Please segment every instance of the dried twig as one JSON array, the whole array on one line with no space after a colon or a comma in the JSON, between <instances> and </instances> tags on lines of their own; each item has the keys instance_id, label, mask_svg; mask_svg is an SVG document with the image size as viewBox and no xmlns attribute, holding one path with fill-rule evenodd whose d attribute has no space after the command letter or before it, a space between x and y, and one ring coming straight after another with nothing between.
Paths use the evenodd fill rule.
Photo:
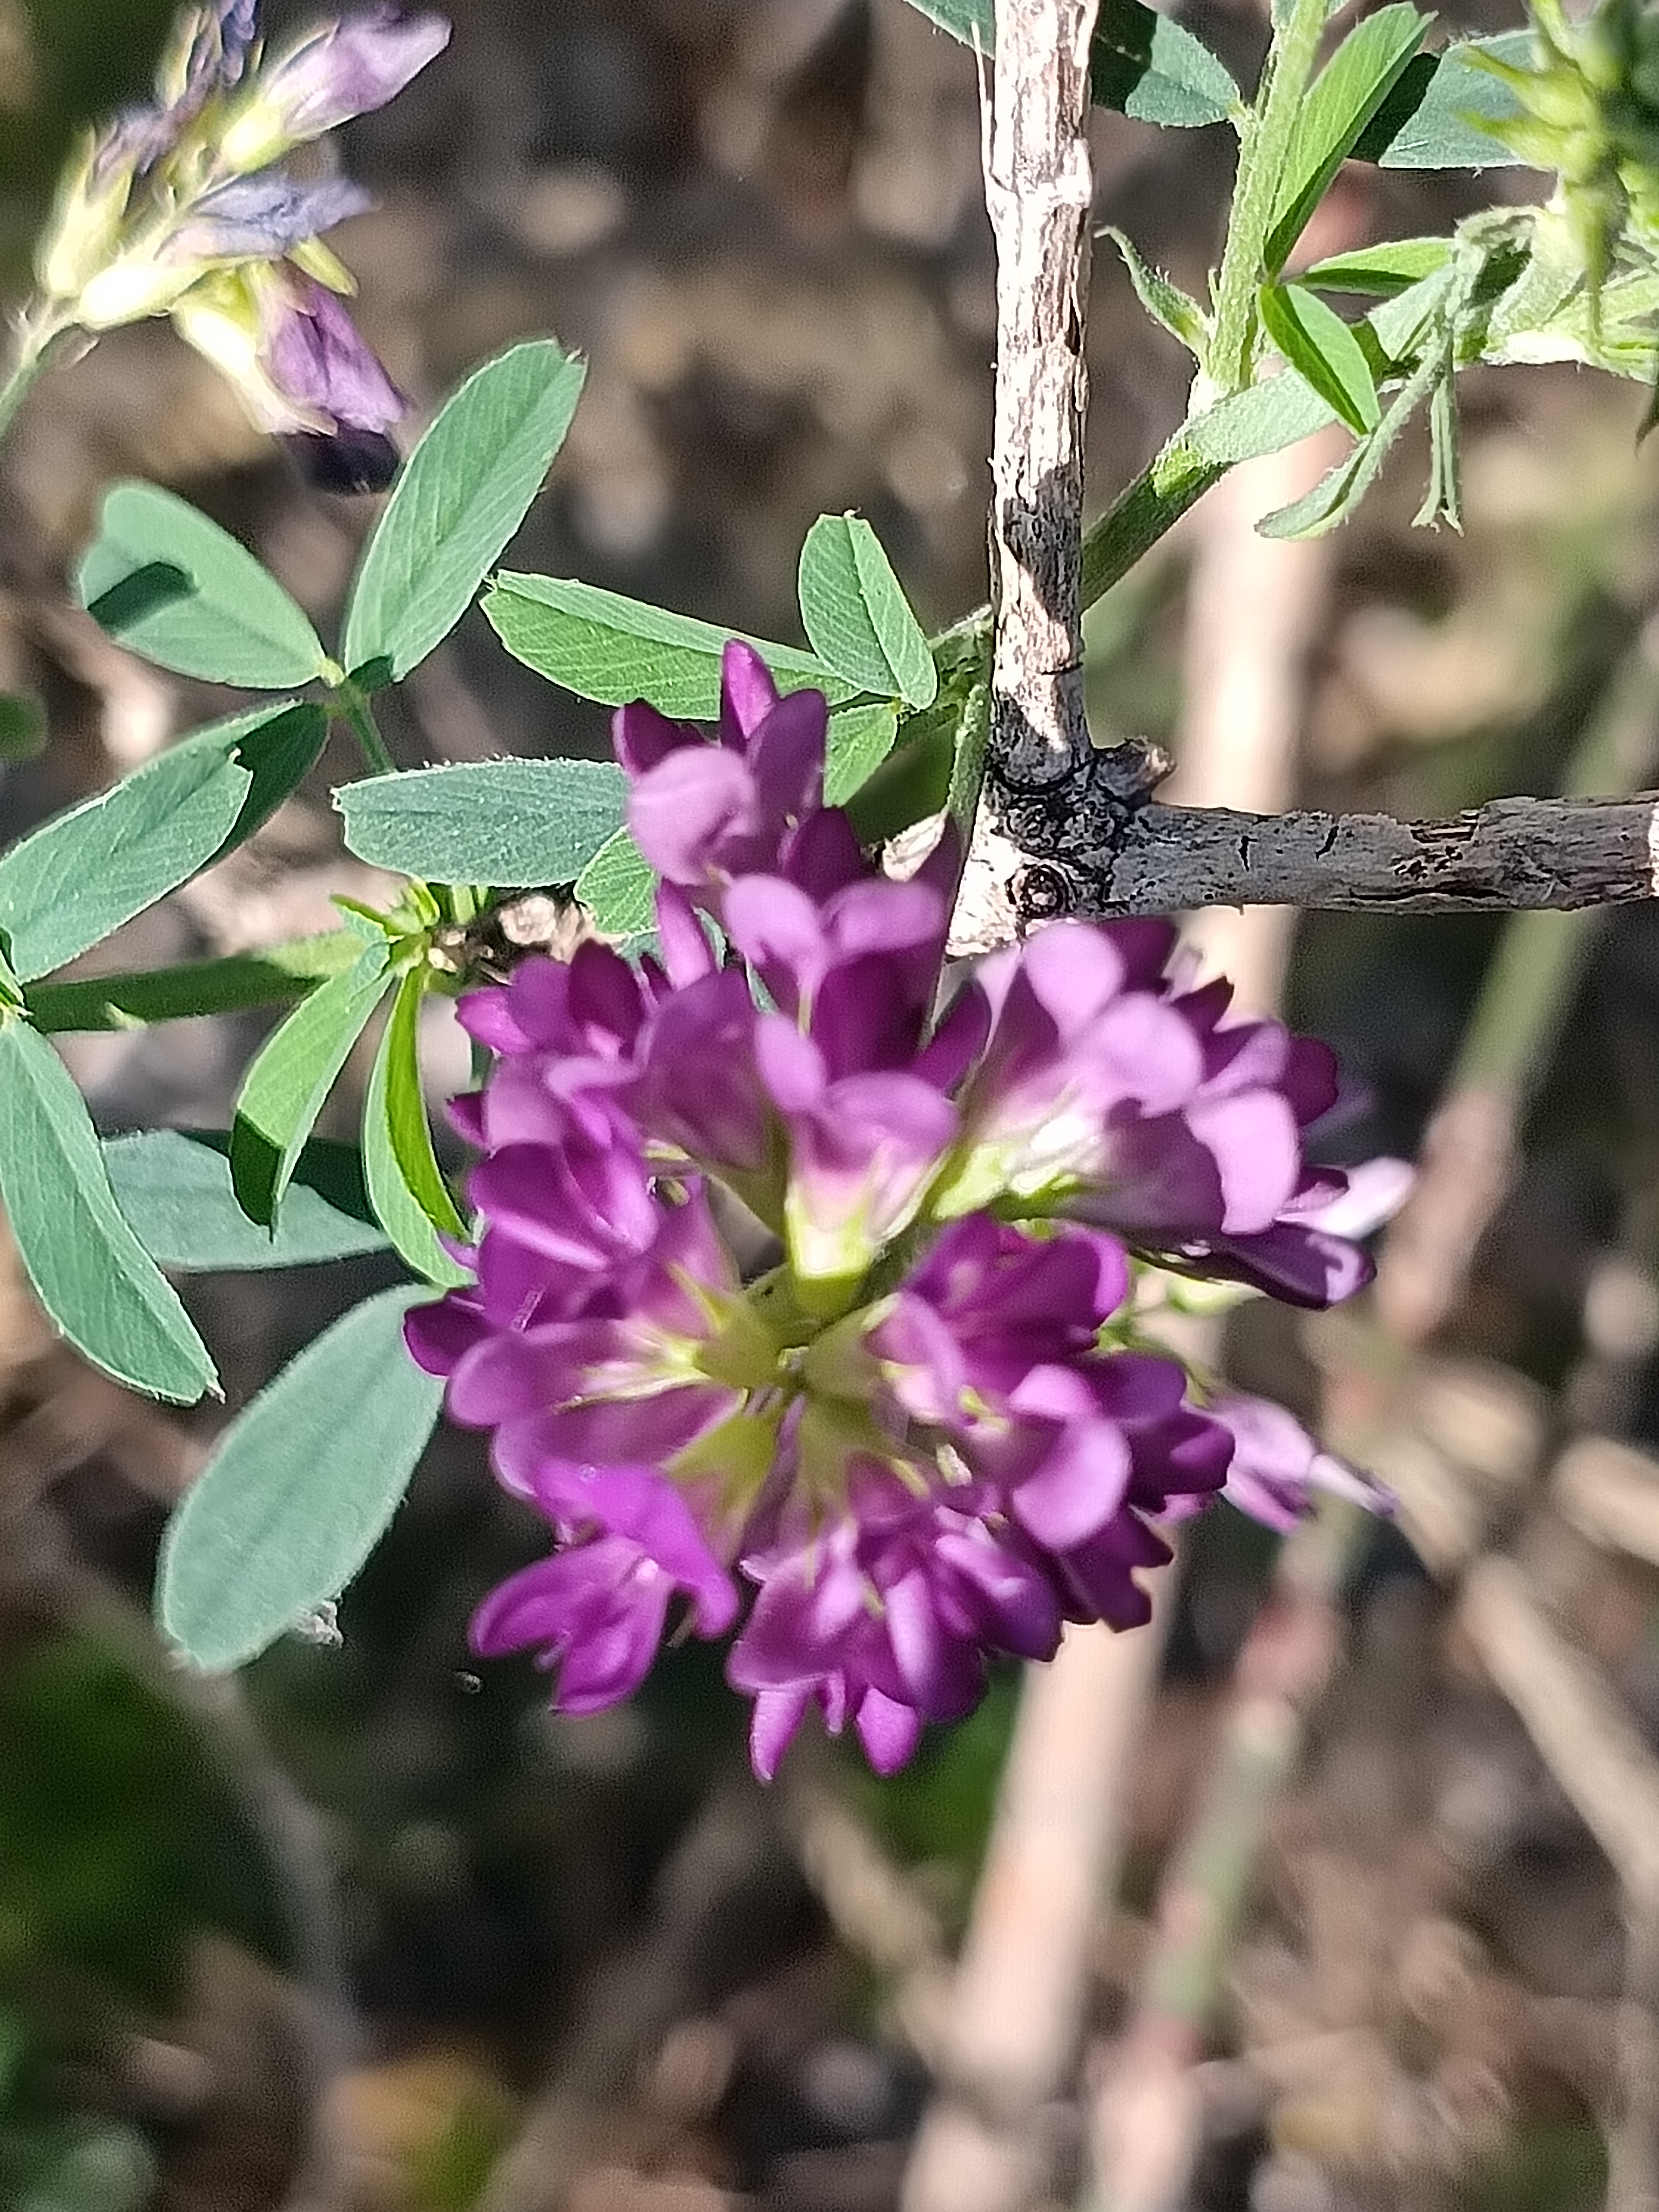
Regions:
<instances>
[{"instance_id":1,"label":"dried twig","mask_svg":"<svg viewBox=\"0 0 1659 2212\"><path fill-rule=\"evenodd\" d=\"M1298 1531L1283 1552L1273 1592L1254 1624L1235 1673L1224 1725L1188 1833L1160 1884L1158 1929L1143 2000L1118 2050L1094 2117L1095 2186L1081 2200L1091 2212L1181 2212L1202 2130L1193 2069L1200 2057L1252 1888L1270 1811L1299 1760L1305 1720L1339 1654L1340 1629L1333 1598L1351 1548L1350 1519L1358 1509L1348 1508Z\"/></svg>"},{"instance_id":2,"label":"dried twig","mask_svg":"<svg viewBox=\"0 0 1659 2212\"><path fill-rule=\"evenodd\" d=\"M999 776L1013 788L1047 787L1075 775L1090 760L1091 743L1083 706L1080 575L1083 422L1087 385L1083 351L1093 174L1084 127L1088 110L1089 55L1097 0L1000 0L986 165L986 198L997 247L998 338L993 463L994 642L991 746Z\"/></svg>"},{"instance_id":3,"label":"dried twig","mask_svg":"<svg viewBox=\"0 0 1659 2212\"><path fill-rule=\"evenodd\" d=\"M1568 1524L1596 1546L1659 1565L1659 1459L1603 1437L1587 1437L1569 1446L1556 1466L1552 1482L1553 1503Z\"/></svg>"},{"instance_id":4,"label":"dried twig","mask_svg":"<svg viewBox=\"0 0 1659 2212\"><path fill-rule=\"evenodd\" d=\"M1140 765L1123 746L1097 754L1090 774L1038 799L1016 799L1004 806L1004 828L1025 863L1011 891L1015 909L1026 921L1063 912L1089 917L1170 912L1218 905L1284 904L1307 909L1498 913L1537 908L1567 909L1644 900L1659 896L1659 799L1650 794L1627 799L1502 799L1445 819L1411 822L1387 816L1297 811L1279 815L1247 814L1224 808L1164 806L1143 795L1160 764Z\"/></svg>"},{"instance_id":5,"label":"dried twig","mask_svg":"<svg viewBox=\"0 0 1659 2212\"><path fill-rule=\"evenodd\" d=\"M1518 1714L1547 1766L1615 1869L1635 1913L1659 1911L1659 1765L1595 1662L1568 1643L1540 1606L1522 1569L1511 1559L1493 1556L1479 1560L1466 1576L1457 1617L1496 1686Z\"/></svg>"},{"instance_id":6,"label":"dried twig","mask_svg":"<svg viewBox=\"0 0 1659 2212\"><path fill-rule=\"evenodd\" d=\"M993 557L996 602L989 748L999 775L1020 788L1038 789L1075 779L1091 753L1082 697L1080 586L1084 338L1092 175L1086 139L1089 55L1097 0L1000 0L984 179L998 258L998 356L994 457ZM1078 1638L1079 1661L1028 1680L1024 1709L953 2002L950 2094L925 2121L905 2185L905 2212L992 2212L1024 2201L1041 2178L1040 2111L1062 2090L1079 2032L1096 1876L1106 1832L1120 1813L1115 1790L1069 1759L1079 1731L1131 1724L1120 1683L1096 1682L1093 1659L1110 1646ZM977 845L960 904L974 905L975 879L995 871Z\"/></svg>"}]
</instances>

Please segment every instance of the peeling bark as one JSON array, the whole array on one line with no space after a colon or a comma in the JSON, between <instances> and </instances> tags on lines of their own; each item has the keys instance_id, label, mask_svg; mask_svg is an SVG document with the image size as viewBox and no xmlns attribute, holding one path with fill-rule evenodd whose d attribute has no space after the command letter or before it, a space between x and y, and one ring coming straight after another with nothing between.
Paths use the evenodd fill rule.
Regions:
<instances>
[{"instance_id":1,"label":"peeling bark","mask_svg":"<svg viewBox=\"0 0 1659 2212\"><path fill-rule=\"evenodd\" d=\"M1659 799L1651 794L1618 799L1502 799L1444 819L1412 822L1382 815L1340 815L1304 811L1269 817L1216 808L1178 808L1099 789L1107 772L1097 771L1079 800L1078 778L1054 793L1002 793L1001 825L1026 861L1010 885L1010 901L1022 922L1065 913L1085 917L1173 912L1218 905L1279 904L1317 909L1500 913L1527 908L1565 909L1649 899L1659 894ZM1123 766L1109 772L1121 786Z\"/></svg>"}]
</instances>

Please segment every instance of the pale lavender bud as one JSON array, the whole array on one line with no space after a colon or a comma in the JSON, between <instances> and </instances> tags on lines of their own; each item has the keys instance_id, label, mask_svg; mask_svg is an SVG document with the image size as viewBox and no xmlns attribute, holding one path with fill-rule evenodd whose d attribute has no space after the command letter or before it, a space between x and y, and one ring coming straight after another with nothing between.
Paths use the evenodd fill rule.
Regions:
<instances>
[{"instance_id":1,"label":"pale lavender bud","mask_svg":"<svg viewBox=\"0 0 1659 2212\"><path fill-rule=\"evenodd\" d=\"M301 181L277 169L257 175L240 178L214 189L197 202L189 219L171 235L166 251L168 260L238 260L281 257L374 204L370 193L343 177Z\"/></svg>"},{"instance_id":2,"label":"pale lavender bud","mask_svg":"<svg viewBox=\"0 0 1659 2212\"><path fill-rule=\"evenodd\" d=\"M325 419L325 426L384 432L404 416L408 406L336 295L313 280L288 270L266 295L265 351L269 374L275 386L299 407Z\"/></svg>"},{"instance_id":3,"label":"pale lavender bud","mask_svg":"<svg viewBox=\"0 0 1659 2212\"><path fill-rule=\"evenodd\" d=\"M273 266L257 264L211 273L185 293L171 311L180 335L231 380L253 418L263 428L282 434L305 434L331 437L345 431L381 434L405 412L405 404L334 293L285 262Z\"/></svg>"},{"instance_id":4,"label":"pale lavender bud","mask_svg":"<svg viewBox=\"0 0 1659 2212\"><path fill-rule=\"evenodd\" d=\"M262 65L252 76L218 140L216 150L224 167L241 173L262 169L295 146L317 137L354 117L374 111L392 100L448 42L451 27L444 18L429 14L404 19L384 6L320 28Z\"/></svg>"}]
</instances>

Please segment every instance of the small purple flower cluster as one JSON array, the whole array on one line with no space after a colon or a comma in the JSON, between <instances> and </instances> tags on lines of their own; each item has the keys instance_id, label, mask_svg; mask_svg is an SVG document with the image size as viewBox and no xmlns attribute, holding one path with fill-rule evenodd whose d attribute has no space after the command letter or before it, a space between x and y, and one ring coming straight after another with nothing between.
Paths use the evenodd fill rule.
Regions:
<instances>
[{"instance_id":1,"label":"small purple flower cluster","mask_svg":"<svg viewBox=\"0 0 1659 2212\"><path fill-rule=\"evenodd\" d=\"M1132 1289L1143 1265L1247 1282L1310 1305L1346 1296L1368 1273L1360 1248L1327 1224L1348 1179L1304 1161L1302 1133L1336 1095L1329 1053L1272 1022L1231 1019L1226 986L1188 989L1168 973L1173 934L1164 923L1058 924L986 962L934 1019L956 855L950 839L909 882L883 878L823 792L827 707L815 690L780 696L757 653L731 645L715 742L637 703L615 718L634 836L659 875L659 959L585 943L567 965L538 959L460 1003L467 1030L496 1057L489 1080L452 1110L483 1158L471 1176L477 1282L412 1314L409 1343L421 1365L447 1378L451 1416L491 1432L497 1475L550 1522L559 1546L490 1595L473 1625L480 1653L534 1648L556 1673L556 1706L587 1711L629 1695L651 1663L677 1599L702 1637L732 1630L728 1679L753 1697L752 1759L767 1777L814 1704L834 1731L850 1720L880 1771L904 1762L925 1723L969 1711L993 1656L1051 1656L1067 1622L1143 1623L1150 1607L1135 1574L1170 1557L1158 1526L1225 1493L1280 1526L1303 1508L1310 1482L1352 1482L1280 1410L1240 1400L1193 1403L1184 1368L1139 1340ZM732 1249L738 1224L765 1248L746 1282Z\"/></svg>"},{"instance_id":2,"label":"small purple flower cluster","mask_svg":"<svg viewBox=\"0 0 1659 2212\"><path fill-rule=\"evenodd\" d=\"M211 0L185 10L158 73L155 105L128 112L88 143L64 188L38 257L48 326L73 323L95 332L153 314L170 313L181 335L229 377L260 427L289 436L314 476L339 488L388 482L396 457L386 434L407 405L341 303L353 283L321 235L371 204L367 193L334 173L300 177L283 165L289 153L391 100L448 41L449 24L434 15L404 17L384 3L321 27L267 54L258 39L257 0Z\"/></svg>"}]
</instances>

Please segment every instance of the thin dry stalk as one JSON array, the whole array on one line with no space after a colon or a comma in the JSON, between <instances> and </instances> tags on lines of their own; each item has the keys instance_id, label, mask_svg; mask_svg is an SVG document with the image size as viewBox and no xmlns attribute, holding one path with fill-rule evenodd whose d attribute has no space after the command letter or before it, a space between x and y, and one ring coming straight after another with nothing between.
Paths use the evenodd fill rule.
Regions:
<instances>
[{"instance_id":1,"label":"thin dry stalk","mask_svg":"<svg viewBox=\"0 0 1659 2212\"><path fill-rule=\"evenodd\" d=\"M1493 1682L1520 1717L1552 1775L1561 1786L1620 1878L1632 1913L1659 1913L1659 1765L1597 1665L1567 1642L1540 1606L1522 1570L1511 1559L1490 1555L1474 1563L1465 1577L1456 1617Z\"/></svg>"},{"instance_id":2,"label":"thin dry stalk","mask_svg":"<svg viewBox=\"0 0 1659 2212\"><path fill-rule=\"evenodd\" d=\"M1203 2127L1194 2075L1248 1904L1271 1811L1300 1759L1306 1716L1326 1685L1340 1649L1340 1626L1334 1601L1352 1542L1347 1510L1304 1525L1284 1548L1273 1590L1255 1622L1237 1665L1223 1730L1187 1835L1160 1884L1158 1929L1141 2002L1113 2058L1093 2118L1094 2182L1082 2199L1088 2212L1176 2212L1185 2203Z\"/></svg>"},{"instance_id":3,"label":"thin dry stalk","mask_svg":"<svg viewBox=\"0 0 1659 2212\"><path fill-rule=\"evenodd\" d=\"M985 155L985 191L998 253L998 331L992 528L995 619L989 747L998 775L1013 787L1039 789L1074 776L1091 753L1083 702L1080 577L1085 325L1093 178L1085 133L1095 0L1000 0ZM1005 2212L1034 2193L1045 2165L1037 2123L1043 2106L1062 2090L1079 2031L1097 1868L1120 1809L1114 1790L1071 1765L1075 1747L1103 1725L1124 1725L1129 1711L1115 1653L1085 1637L1072 1643L1079 1657L1029 1680L953 2006L949 2094L924 2122L903 2191L904 2212ZM975 903L975 880L995 873L994 861L977 848L964 883L963 905Z\"/></svg>"},{"instance_id":4,"label":"thin dry stalk","mask_svg":"<svg viewBox=\"0 0 1659 2212\"><path fill-rule=\"evenodd\" d=\"M1045 2120L1066 2087L1076 2050L1103 1872L1119 1857L1126 1799L1121 1778L1128 1771L1163 1649L1163 1633L1151 1626L1116 1638L1101 1628L1071 1632L1054 1662L1027 1670L994 1825L952 1998L950 2090L924 2121L902 2200L903 2212L1005 2212L1040 2195L1053 2146Z\"/></svg>"},{"instance_id":5,"label":"thin dry stalk","mask_svg":"<svg viewBox=\"0 0 1659 2212\"><path fill-rule=\"evenodd\" d=\"M1521 1118L1552 1057L1593 939L1597 917L1589 910L1574 915L1534 913L1514 917L1505 927L1446 1091L1425 1133L1418 1187L1390 1231L1381 1256L1375 1296L1384 1326L1403 1342L1423 1342L1449 1316L1464 1292L1478 1246L1514 1180ZM1629 790L1652 773L1656 734L1656 668L1645 639L1630 655L1565 772L1567 790L1602 796Z\"/></svg>"},{"instance_id":6,"label":"thin dry stalk","mask_svg":"<svg viewBox=\"0 0 1659 2212\"><path fill-rule=\"evenodd\" d=\"M1089 2203L1147 2207L1178 2203L1198 2144L1200 2117L1191 2071L1213 2000L1198 1987L1219 1978L1243 1905L1255 1850L1235 1841L1263 1819L1299 1736L1297 1711L1323 1677L1332 1644L1328 1605L1298 1569L1302 1549L1291 1546L1282 1570L1283 1586L1263 1613L1240 1666L1237 1697L1188 1840L1159 1895L1159 1929L1140 2004L1109 2061L1091 2118ZM1322 439L1241 467L1214 492L1194 520L1198 543L1187 612L1185 694L1174 787L1192 799L1273 811L1294 797L1309 652L1327 599L1330 562L1327 545L1266 541L1255 532L1258 516L1298 497L1319 478L1328 461ZM1243 1006L1265 1012L1277 1004L1295 917L1287 908L1212 908L1186 933L1210 967L1232 979ZM1202 1342L1181 1347L1213 1366L1219 1354L1218 1332L1209 1324Z\"/></svg>"},{"instance_id":7,"label":"thin dry stalk","mask_svg":"<svg viewBox=\"0 0 1659 2212\"><path fill-rule=\"evenodd\" d=\"M1091 162L1085 130L1089 104L1089 59L1097 0L1000 0L985 169L986 198L997 251L998 336L993 459L993 583L995 615L992 685L991 755L1000 779L1012 788L1042 787L1073 775L1091 754L1083 698L1080 583L1083 432L1087 384L1083 348L1091 249Z\"/></svg>"},{"instance_id":8,"label":"thin dry stalk","mask_svg":"<svg viewBox=\"0 0 1659 2212\"><path fill-rule=\"evenodd\" d=\"M1183 701L1176 768L1167 789L1171 800L1275 814L1293 802L1310 654L1327 605L1332 542L1267 540L1255 528L1260 516L1293 501L1320 480L1332 462L1331 441L1322 436L1238 467L1211 493L1191 522L1196 546L1187 604ZM1294 920L1290 911L1269 907L1216 907L1197 915L1184 934L1212 969L1231 976L1242 1004L1261 1012L1278 1004Z\"/></svg>"}]
</instances>

